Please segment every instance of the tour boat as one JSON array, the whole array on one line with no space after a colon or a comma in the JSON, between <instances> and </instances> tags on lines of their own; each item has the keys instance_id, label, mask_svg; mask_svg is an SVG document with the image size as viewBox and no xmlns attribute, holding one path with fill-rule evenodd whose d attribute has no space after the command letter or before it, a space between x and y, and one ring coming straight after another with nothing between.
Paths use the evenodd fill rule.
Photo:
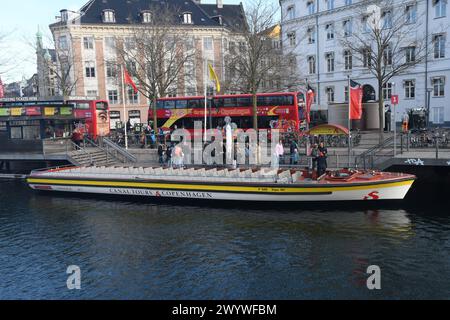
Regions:
<instances>
[{"instance_id":1,"label":"tour boat","mask_svg":"<svg viewBox=\"0 0 450 320\"><path fill-rule=\"evenodd\" d=\"M32 189L47 191L76 193L163 198L198 199L255 202L300 202L398 200L404 199L417 177L407 174L372 171L349 170L345 169L327 173L318 178L314 177L309 170L260 168L256 169L191 168L186 169L143 167L67 167L33 171L26 180Z\"/></svg>"}]
</instances>

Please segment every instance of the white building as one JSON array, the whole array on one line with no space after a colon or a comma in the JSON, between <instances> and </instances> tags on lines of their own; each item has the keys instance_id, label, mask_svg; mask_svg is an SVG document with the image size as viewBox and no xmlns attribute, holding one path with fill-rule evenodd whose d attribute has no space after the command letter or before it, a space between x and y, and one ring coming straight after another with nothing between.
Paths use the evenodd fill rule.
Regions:
<instances>
[{"instance_id":1,"label":"white building","mask_svg":"<svg viewBox=\"0 0 450 320\"><path fill-rule=\"evenodd\" d=\"M316 91L317 95L313 110L327 110L329 104L347 102L347 76L364 85L366 93L374 92L377 100L379 96L377 81L368 69L359 64L351 53L342 46L341 37L364 32L363 7L376 2L369 0L280 0L282 11L282 26L284 43L296 46L299 59L299 71ZM402 114L408 109L422 107L430 108L429 120L431 125L442 126L450 126L450 59L449 36L450 21L447 0L393 0L392 10L403 10L411 23L407 26L413 40L424 39L427 33L430 45L428 58L422 63L393 78L383 89L385 105L390 105L390 94L398 94L400 102L397 111L397 118L399 122ZM381 18L386 20L386 8L381 8Z\"/></svg>"}]
</instances>

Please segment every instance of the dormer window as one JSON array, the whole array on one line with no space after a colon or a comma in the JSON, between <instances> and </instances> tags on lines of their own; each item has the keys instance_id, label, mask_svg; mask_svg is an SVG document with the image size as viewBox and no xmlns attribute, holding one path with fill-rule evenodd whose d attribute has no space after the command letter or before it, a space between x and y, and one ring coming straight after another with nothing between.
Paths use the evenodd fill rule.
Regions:
<instances>
[{"instance_id":1,"label":"dormer window","mask_svg":"<svg viewBox=\"0 0 450 320\"><path fill-rule=\"evenodd\" d=\"M67 22L68 20L68 11L64 9L65 10L61 10L60 12L61 16L61 21L63 22Z\"/></svg>"},{"instance_id":2,"label":"dormer window","mask_svg":"<svg viewBox=\"0 0 450 320\"><path fill-rule=\"evenodd\" d=\"M141 15L142 17L142 23L151 23L152 21L152 13L149 11L143 11Z\"/></svg>"},{"instance_id":3,"label":"dormer window","mask_svg":"<svg viewBox=\"0 0 450 320\"><path fill-rule=\"evenodd\" d=\"M103 22L106 23L116 23L115 14L114 10L113 10L108 9L103 11Z\"/></svg>"},{"instance_id":4,"label":"dormer window","mask_svg":"<svg viewBox=\"0 0 450 320\"><path fill-rule=\"evenodd\" d=\"M183 13L183 23L186 24L192 24L192 13L188 12L184 12L186 13Z\"/></svg>"}]
</instances>

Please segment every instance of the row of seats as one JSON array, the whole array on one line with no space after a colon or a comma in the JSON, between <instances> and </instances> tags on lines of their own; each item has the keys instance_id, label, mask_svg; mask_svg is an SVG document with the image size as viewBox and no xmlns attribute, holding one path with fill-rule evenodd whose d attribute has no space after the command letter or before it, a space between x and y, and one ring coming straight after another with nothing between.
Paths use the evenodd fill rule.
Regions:
<instances>
[{"instance_id":1,"label":"row of seats","mask_svg":"<svg viewBox=\"0 0 450 320\"><path fill-rule=\"evenodd\" d=\"M79 167L57 172L45 172L40 175L47 176L57 176L76 177L81 176L83 177L104 178L107 174L108 178L117 179L125 179L131 176L135 179L158 179L163 180L168 178L176 180L186 180L187 176L192 181L206 181L204 180L231 182L262 182L295 183L300 181L302 177L302 172L296 172L292 175L290 170L286 170L278 174L278 169L262 169L254 172L252 169L242 171L238 169L237 170L219 169L208 169L204 168L198 169L193 168L187 169L162 168L126 167L100 167L92 166L90 167Z\"/></svg>"}]
</instances>

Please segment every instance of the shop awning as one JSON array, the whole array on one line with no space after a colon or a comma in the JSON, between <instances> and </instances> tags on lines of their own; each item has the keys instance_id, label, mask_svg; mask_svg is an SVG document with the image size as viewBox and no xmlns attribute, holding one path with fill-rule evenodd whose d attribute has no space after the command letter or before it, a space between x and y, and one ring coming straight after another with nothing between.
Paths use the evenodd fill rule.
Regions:
<instances>
[{"instance_id":1,"label":"shop awning","mask_svg":"<svg viewBox=\"0 0 450 320\"><path fill-rule=\"evenodd\" d=\"M349 133L348 129L342 126L333 124L324 124L315 127L308 131L309 136L310 135L348 135Z\"/></svg>"}]
</instances>

